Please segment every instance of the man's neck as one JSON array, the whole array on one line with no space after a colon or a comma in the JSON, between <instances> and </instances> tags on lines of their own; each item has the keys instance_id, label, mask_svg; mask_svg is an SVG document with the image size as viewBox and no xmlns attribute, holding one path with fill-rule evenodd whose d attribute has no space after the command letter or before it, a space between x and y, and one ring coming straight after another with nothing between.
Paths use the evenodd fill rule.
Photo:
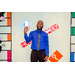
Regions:
<instances>
[{"instance_id":1,"label":"man's neck","mask_svg":"<svg viewBox=\"0 0 75 75\"><path fill-rule=\"evenodd\" d=\"M37 28L38 32L41 32L42 30L43 29L39 30Z\"/></svg>"}]
</instances>

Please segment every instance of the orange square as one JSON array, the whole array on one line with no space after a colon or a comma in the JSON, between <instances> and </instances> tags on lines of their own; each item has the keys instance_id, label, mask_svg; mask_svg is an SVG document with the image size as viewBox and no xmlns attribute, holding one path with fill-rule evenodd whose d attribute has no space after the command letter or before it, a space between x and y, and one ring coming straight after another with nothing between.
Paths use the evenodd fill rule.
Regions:
<instances>
[{"instance_id":1,"label":"orange square","mask_svg":"<svg viewBox=\"0 0 75 75\"><path fill-rule=\"evenodd\" d=\"M7 12L7 17L11 17L11 12Z\"/></svg>"},{"instance_id":2,"label":"orange square","mask_svg":"<svg viewBox=\"0 0 75 75\"><path fill-rule=\"evenodd\" d=\"M7 41L11 41L11 34L7 34Z\"/></svg>"},{"instance_id":3,"label":"orange square","mask_svg":"<svg viewBox=\"0 0 75 75\"><path fill-rule=\"evenodd\" d=\"M11 19L9 17L7 20L7 26L11 26Z\"/></svg>"},{"instance_id":4,"label":"orange square","mask_svg":"<svg viewBox=\"0 0 75 75\"><path fill-rule=\"evenodd\" d=\"M58 62L63 56L57 49L49 58L50 61L53 62Z\"/></svg>"}]
</instances>

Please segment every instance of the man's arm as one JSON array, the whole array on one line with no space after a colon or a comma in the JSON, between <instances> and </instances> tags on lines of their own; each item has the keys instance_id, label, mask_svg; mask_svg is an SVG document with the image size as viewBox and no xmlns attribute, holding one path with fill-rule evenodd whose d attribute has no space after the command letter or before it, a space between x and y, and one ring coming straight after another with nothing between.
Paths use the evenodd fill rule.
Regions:
<instances>
[{"instance_id":1,"label":"man's arm","mask_svg":"<svg viewBox=\"0 0 75 75\"><path fill-rule=\"evenodd\" d=\"M48 34L47 35L45 41L45 46L46 56L49 56L49 45Z\"/></svg>"},{"instance_id":2,"label":"man's arm","mask_svg":"<svg viewBox=\"0 0 75 75\"><path fill-rule=\"evenodd\" d=\"M47 62L49 55L49 44L48 37L48 33L45 40L45 47L46 57L44 59L45 61L43 62Z\"/></svg>"},{"instance_id":3,"label":"man's arm","mask_svg":"<svg viewBox=\"0 0 75 75\"><path fill-rule=\"evenodd\" d=\"M28 38L27 33L28 27L25 27L24 30L24 37L27 43L28 43L32 40L32 36L31 31Z\"/></svg>"}]
</instances>

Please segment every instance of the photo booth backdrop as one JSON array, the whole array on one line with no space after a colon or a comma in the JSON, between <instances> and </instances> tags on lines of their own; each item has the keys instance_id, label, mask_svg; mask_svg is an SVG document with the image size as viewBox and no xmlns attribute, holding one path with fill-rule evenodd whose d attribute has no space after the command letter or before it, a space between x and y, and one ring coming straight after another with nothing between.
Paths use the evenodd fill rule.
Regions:
<instances>
[{"instance_id":1,"label":"photo booth backdrop","mask_svg":"<svg viewBox=\"0 0 75 75\"><path fill-rule=\"evenodd\" d=\"M70 62L70 28L71 16L71 12L12 12L12 62L30 62L30 57L32 49L31 48L31 44L27 46L24 48L22 48L20 44L24 41L25 41L24 36L24 32L17 26L27 17L32 23L30 26L30 28L28 32L27 31L28 36L30 32L37 29L36 26L38 21L41 20L45 23L44 24L43 30L47 29L53 25L57 23L59 27L59 29L58 29L53 32L49 34L48 33L49 39L49 57L57 50L64 56L57 62ZM46 62L50 62L49 60Z\"/></svg>"},{"instance_id":2,"label":"photo booth backdrop","mask_svg":"<svg viewBox=\"0 0 75 75\"><path fill-rule=\"evenodd\" d=\"M24 33L18 26L26 17L30 20L32 24L31 23L30 28L28 32L27 31L28 36L30 32L37 29L36 26L38 21L41 20L45 23L44 24L43 30L50 28L51 26L57 23L59 27L59 29L58 29L53 32L49 34L48 33L49 39L49 57L57 50L64 56L57 62L66 62L75 61L74 59L75 55L74 56L75 52L74 54L75 50L74 52L75 49L74 44L74 36L72 35L75 35L75 31L74 27L75 29L74 25L75 27L74 15L75 13L73 13L73 16L71 12L12 12L12 16L11 17L11 13L5 12L4 17L5 15L5 21L0 22L0 40L1 38L3 42L1 43L0 44L0 45L5 44L5 47L2 47L2 51L0 53L0 62L12 62L10 61L15 62L30 62L30 57L32 49L31 48L31 44L23 48L22 48L20 44L24 41L25 41L24 37ZM71 33L72 37L71 35L71 42L70 39L70 26L72 31ZM73 44L72 46L70 43L70 42ZM50 62L49 60L46 62ZM72 19L71 17L72 15ZM12 37L11 35L12 33ZM71 46L71 50L70 48ZM71 57L69 56L71 55ZM71 60L69 59L71 58ZM71 51L71 54L70 53Z\"/></svg>"}]
</instances>

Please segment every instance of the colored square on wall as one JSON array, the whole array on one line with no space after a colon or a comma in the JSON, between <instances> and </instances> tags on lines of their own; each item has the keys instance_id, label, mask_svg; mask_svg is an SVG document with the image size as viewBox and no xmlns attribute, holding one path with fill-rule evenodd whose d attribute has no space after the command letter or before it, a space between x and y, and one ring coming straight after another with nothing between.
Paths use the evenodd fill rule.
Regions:
<instances>
[{"instance_id":1,"label":"colored square on wall","mask_svg":"<svg viewBox=\"0 0 75 75\"><path fill-rule=\"evenodd\" d=\"M9 17L7 20L7 26L11 26L11 19Z\"/></svg>"},{"instance_id":2,"label":"colored square on wall","mask_svg":"<svg viewBox=\"0 0 75 75\"><path fill-rule=\"evenodd\" d=\"M49 58L50 61L53 62L58 62L63 56L57 49Z\"/></svg>"},{"instance_id":3,"label":"colored square on wall","mask_svg":"<svg viewBox=\"0 0 75 75\"><path fill-rule=\"evenodd\" d=\"M11 17L11 12L7 12L7 17Z\"/></svg>"},{"instance_id":4,"label":"colored square on wall","mask_svg":"<svg viewBox=\"0 0 75 75\"><path fill-rule=\"evenodd\" d=\"M32 23L28 18L26 18L17 26L23 31L24 31L25 23L25 21L28 21L30 26Z\"/></svg>"},{"instance_id":5,"label":"colored square on wall","mask_svg":"<svg viewBox=\"0 0 75 75\"><path fill-rule=\"evenodd\" d=\"M72 12L72 18L75 18L75 12Z\"/></svg>"},{"instance_id":6,"label":"colored square on wall","mask_svg":"<svg viewBox=\"0 0 75 75\"><path fill-rule=\"evenodd\" d=\"M71 53L71 62L74 62L75 60L75 53Z\"/></svg>"},{"instance_id":7,"label":"colored square on wall","mask_svg":"<svg viewBox=\"0 0 75 75\"><path fill-rule=\"evenodd\" d=\"M10 62L11 60L11 51L7 51L7 61Z\"/></svg>"},{"instance_id":8,"label":"colored square on wall","mask_svg":"<svg viewBox=\"0 0 75 75\"><path fill-rule=\"evenodd\" d=\"M11 41L11 34L7 34L7 40L10 41Z\"/></svg>"},{"instance_id":9,"label":"colored square on wall","mask_svg":"<svg viewBox=\"0 0 75 75\"><path fill-rule=\"evenodd\" d=\"M74 53L71 53L71 61L74 61Z\"/></svg>"},{"instance_id":10,"label":"colored square on wall","mask_svg":"<svg viewBox=\"0 0 75 75\"><path fill-rule=\"evenodd\" d=\"M75 27L71 27L71 35L75 35Z\"/></svg>"}]
</instances>

